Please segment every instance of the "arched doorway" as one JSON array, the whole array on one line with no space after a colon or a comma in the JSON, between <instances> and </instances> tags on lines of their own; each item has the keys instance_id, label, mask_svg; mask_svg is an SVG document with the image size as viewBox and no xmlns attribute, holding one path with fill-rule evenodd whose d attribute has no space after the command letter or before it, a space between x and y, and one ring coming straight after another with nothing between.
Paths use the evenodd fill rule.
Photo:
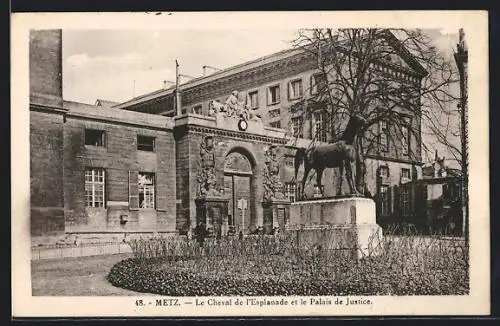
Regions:
<instances>
[{"instance_id":1,"label":"arched doorway","mask_svg":"<svg viewBox=\"0 0 500 326\"><path fill-rule=\"evenodd\" d=\"M240 151L231 151L226 157L224 163L224 189L225 193L230 195L228 207L228 223L229 231L238 234L241 230L244 234L248 234L254 217L253 207L254 201L252 194L253 180L253 171L251 162L245 154Z\"/></svg>"}]
</instances>

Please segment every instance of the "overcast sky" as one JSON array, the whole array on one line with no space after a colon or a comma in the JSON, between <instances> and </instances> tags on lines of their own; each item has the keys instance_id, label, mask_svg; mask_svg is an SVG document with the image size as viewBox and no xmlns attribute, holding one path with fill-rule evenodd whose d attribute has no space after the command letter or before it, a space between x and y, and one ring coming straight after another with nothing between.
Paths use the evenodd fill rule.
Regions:
<instances>
[{"instance_id":1,"label":"overcast sky","mask_svg":"<svg viewBox=\"0 0 500 326\"><path fill-rule=\"evenodd\" d=\"M291 42L296 36L296 30L256 30L103 30L67 30L63 31L63 97L67 100L93 104L97 98L119 102L162 88L164 80L175 82L175 59L179 61L182 74L197 77L202 75L202 66L208 65L220 68L225 68L291 47ZM458 41L458 30L425 30L435 40L436 46L449 56ZM443 155L450 157L441 146L436 146L429 137L424 141L431 146L438 147ZM432 152L429 157L424 157L424 161L433 158Z\"/></svg>"},{"instance_id":2,"label":"overcast sky","mask_svg":"<svg viewBox=\"0 0 500 326\"><path fill-rule=\"evenodd\" d=\"M182 74L197 77L202 76L202 66L208 65L220 68L225 68L291 47L291 42L296 34L296 30L269 30L265 32L252 30L184 30L180 31L154 30L63 30L63 93L65 99L87 103L94 103L97 98L120 102L162 88L163 80L175 81L175 59L179 61ZM457 38L456 31L428 31L433 34L438 46L449 53Z\"/></svg>"}]
</instances>

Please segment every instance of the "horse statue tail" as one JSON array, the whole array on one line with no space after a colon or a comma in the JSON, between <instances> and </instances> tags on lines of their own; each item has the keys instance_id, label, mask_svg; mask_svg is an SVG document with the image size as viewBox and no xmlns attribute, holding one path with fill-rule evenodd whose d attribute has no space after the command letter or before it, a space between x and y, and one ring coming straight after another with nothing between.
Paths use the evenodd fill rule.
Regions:
<instances>
[{"instance_id":1,"label":"horse statue tail","mask_svg":"<svg viewBox=\"0 0 500 326\"><path fill-rule=\"evenodd\" d=\"M297 148L297 150L295 156L294 164L295 172L295 180L297 180L298 171L300 167L304 160L306 152L306 149L302 148Z\"/></svg>"}]
</instances>

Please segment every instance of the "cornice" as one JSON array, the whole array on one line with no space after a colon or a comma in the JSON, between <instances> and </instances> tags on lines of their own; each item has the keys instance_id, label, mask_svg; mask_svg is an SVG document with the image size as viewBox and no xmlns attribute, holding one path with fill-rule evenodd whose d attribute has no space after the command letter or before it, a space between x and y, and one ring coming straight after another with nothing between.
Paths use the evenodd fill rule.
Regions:
<instances>
[{"instance_id":1,"label":"cornice","mask_svg":"<svg viewBox=\"0 0 500 326\"><path fill-rule=\"evenodd\" d=\"M280 138L262 135L240 132L228 130L196 125L185 125L181 127L189 133L193 133L205 135L213 135L236 139L241 139L254 142L269 143L281 145L285 145L289 139L284 138Z\"/></svg>"}]
</instances>

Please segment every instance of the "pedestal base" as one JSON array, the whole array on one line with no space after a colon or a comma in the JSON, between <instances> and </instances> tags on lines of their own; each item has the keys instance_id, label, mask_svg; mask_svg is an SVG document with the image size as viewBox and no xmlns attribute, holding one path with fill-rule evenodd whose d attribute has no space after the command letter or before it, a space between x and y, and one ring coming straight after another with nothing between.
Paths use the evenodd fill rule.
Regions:
<instances>
[{"instance_id":1,"label":"pedestal base","mask_svg":"<svg viewBox=\"0 0 500 326\"><path fill-rule=\"evenodd\" d=\"M381 227L376 224L376 210L375 203L372 199L357 197L304 201L292 203L290 207L290 224L286 230L293 238L299 248L306 249L319 245L325 249L348 251L358 258L377 255L381 253L383 236Z\"/></svg>"},{"instance_id":2,"label":"pedestal base","mask_svg":"<svg viewBox=\"0 0 500 326\"><path fill-rule=\"evenodd\" d=\"M272 234L272 232L275 227L279 227L280 230L284 230L286 225L289 220L289 211L291 203L287 200L269 200L262 203L263 207L263 224L264 234Z\"/></svg>"},{"instance_id":3,"label":"pedestal base","mask_svg":"<svg viewBox=\"0 0 500 326\"><path fill-rule=\"evenodd\" d=\"M229 198L223 197L211 197L208 196L204 197L199 197L195 199L197 209L196 220L196 224L201 221L205 223L207 231L207 236L215 236L222 235L223 230L227 230L227 226L228 222L227 218L228 214L228 204Z\"/></svg>"}]
</instances>

